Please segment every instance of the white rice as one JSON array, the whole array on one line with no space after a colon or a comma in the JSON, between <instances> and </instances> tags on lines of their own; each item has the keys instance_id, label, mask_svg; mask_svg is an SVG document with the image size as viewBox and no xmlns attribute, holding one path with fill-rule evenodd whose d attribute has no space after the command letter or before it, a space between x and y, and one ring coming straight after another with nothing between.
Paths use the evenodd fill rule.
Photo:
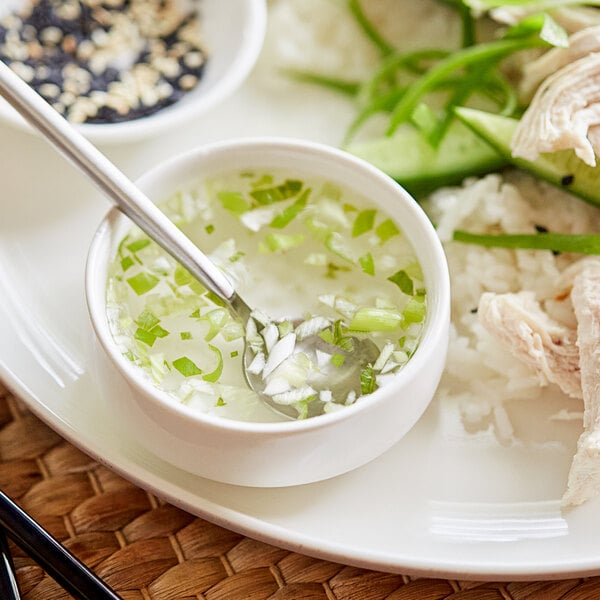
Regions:
<instances>
[{"instance_id":1,"label":"white rice","mask_svg":"<svg viewBox=\"0 0 600 600\"><path fill-rule=\"evenodd\" d=\"M350 14L345 0L274 0L270 3L268 31L263 54L279 68L293 68L326 74L349 80L361 79L372 74L380 59L380 53L366 37ZM362 1L363 10L388 40L398 40L397 45L403 49L414 49L431 46L434 39L437 47L452 49L460 43L460 26L451 9L442 6L434 0L381 0L376 1Z\"/></svg>"},{"instance_id":2,"label":"white rice","mask_svg":"<svg viewBox=\"0 0 600 600\"><path fill-rule=\"evenodd\" d=\"M438 393L440 399L453 400L459 405L465 425L487 427L492 422L499 439L510 442L513 430L504 407L506 402L537 398L548 383L537 375L534 370L512 357L509 351L502 347L482 328L475 311L482 292L504 293L531 290L552 318L569 325L576 326L570 300L557 301L552 291L561 271L579 257L572 255L555 255L549 251L490 249L451 241L453 230L460 229L476 233L534 233L538 225L554 232L573 233L591 233L600 231L596 209L559 190L519 173L505 175L489 175L481 179L468 180L462 187L440 189L424 204L444 244L451 274L452 306L451 340L446 368Z\"/></svg>"}]
</instances>

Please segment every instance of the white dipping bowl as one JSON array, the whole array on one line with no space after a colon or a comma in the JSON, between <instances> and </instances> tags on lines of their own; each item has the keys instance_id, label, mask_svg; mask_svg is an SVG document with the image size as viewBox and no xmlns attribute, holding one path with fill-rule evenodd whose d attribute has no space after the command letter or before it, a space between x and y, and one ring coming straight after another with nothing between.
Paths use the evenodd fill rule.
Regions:
<instances>
[{"instance_id":1,"label":"white dipping bowl","mask_svg":"<svg viewBox=\"0 0 600 600\"><path fill-rule=\"evenodd\" d=\"M146 374L123 356L110 331L106 309L107 271L120 241L130 226L129 221L113 208L97 231L91 245L86 270L86 292L89 311L94 328L103 348L134 391L134 397L144 415L134 431L141 444L165 460L189 472L218 481L247 486L271 487L303 484L333 477L365 464L387 450L410 430L428 406L434 394L444 367L448 341L450 294L448 269L444 253L433 226L415 200L392 179L362 160L330 147L307 142L265 138L222 142L199 148L160 165L142 177L137 184L154 200L164 199L178 190L190 189L204 177L246 169L279 169L310 174L338 184L367 198L391 217L411 243L421 264L427 291L428 308L421 342L414 354L390 383L342 410L304 420L270 423L237 421L200 413L177 401L151 383Z\"/></svg>"},{"instance_id":2,"label":"white dipping bowl","mask_svg":"<svg viewBox=\"0 0 600 600\"><path fill-rule=\"evenodd\" d=\"M266 0L186 0L200 6L202 34L209 57L202 77L196 87L177 102L149 116L120 123L76 124L78 131L95 143L117 144L133 142L156 136L184 123L192 123L233 93L247 77L256 62L263 44L266 28L267 15ZM4 101L0 99L0 119L18 128L34 132L21 116ZM0 9L0 17L10 9L14 10L23 4L23 0L12 0L11 5Z\"/></svg>"}]
</instances>

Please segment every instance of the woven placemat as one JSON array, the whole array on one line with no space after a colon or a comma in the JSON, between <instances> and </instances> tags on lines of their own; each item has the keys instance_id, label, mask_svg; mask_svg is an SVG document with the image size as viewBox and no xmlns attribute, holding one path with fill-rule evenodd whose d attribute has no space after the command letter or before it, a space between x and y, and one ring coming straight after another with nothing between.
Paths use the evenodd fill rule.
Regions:
<instances>
[{"instance_id":1,"label":"woven placemat","mask_svg":"<svg viewBox=\"0 0 600 600\"><path fill-rule=\"evenodd\" d=\"M315 559L267 545L219 527L165 503L90 459L33 416L20 401L0 385L0 488L10 496L127 600L503 600L579 600L600 598L600 577L547 582L505 583L452 581L418 578L365 570ZM38 565L11 542L17 576L25 600L62 600L70 597Z\"/></svg>"}]
</instances>

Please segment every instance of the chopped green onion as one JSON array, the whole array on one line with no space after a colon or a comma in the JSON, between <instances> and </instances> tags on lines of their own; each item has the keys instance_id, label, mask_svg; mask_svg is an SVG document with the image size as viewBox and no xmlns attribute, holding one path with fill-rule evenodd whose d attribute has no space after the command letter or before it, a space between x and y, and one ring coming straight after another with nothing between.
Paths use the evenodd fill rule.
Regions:
<instances>
[{"instance_id":1,"label":"chopped green onion","mask_svg":"<svg viewBox=\"0 0 600 600\"><path fill-rule=\"evenodd\" d=\"M229 319L229 314L227 310L223 308L217 308L212 310L200 317L199 321L206 321L209 325L208 331L204 337L205 341L210 341L220 332Z\"/></svg>"},{"instance_id":2,"label":"chopped green onion","mask_svg":"<svg viewBox=\"0 0 600 600\"><path fill-rule=\"evenodd\" d=\"M142 295L153 289L159 282L159 278L149 273L145 272L141 272L136 275L132 277L127 279L128 283L137 295Z\"/></svg>"},{"instance_id":3,"label":"chopped green onion","mask_svg":"<svg viewBox=\"0 0 600 600\"><path fill-rule=\"evenodd\" d=\"M192 339L192 335L191 332L187 331L182 331L181 333L180 331L180 336L181 340L190 340Z\"/></svg>"},{"instance_id":4,"label":"chopped green onion","mask_svg":"<svg viewBox=\"0 0 600 600\"><path fill-rule=\"evenodd\" d=\"M324 276L329 279L335 279L338 272L342 271L343 272L348 272L352 269L349 267L338 265L330 262L326 266L326 272Z\"/></svg>"},{"instance_id":5,"label":"chopped green onion","mask_svg":"<svg viewBox=\"0 0 600 600\"><path fill-rule=\"evenodd\" d=\"M232 263L238 262L238 261L246 255L243 251L238 251L230 256L228 260Z\"/></svg>"},{"instance_id":6,"label":"chopped green onion","mask_svg":"<svg viewBox=\"0 0 600 600\"><path fill-rule=\"evenodd\" d=\"M325 182L320 192L320 197L327 198L332 200L337 201L341 199L342 193L341 189L336 185L330 182ZM350 206L349 204L344 205L344 210L356 210L355 208Z\"/></svg>"},{"instance_id":7,"label":"chopped green onion","mask_svg":"<svg viewBox=\"0 0 600 600\"><path fill-rule=\"evenodd\" d=\"M203 380L213 383L217 382L222 375L223 367L223 359L221 351L216 347L209 344L208 346L211 351L216 355L217 359L217 365L215 369L211 372L202 376Z\"/></svg>"},{"instance_id":8,"label":"chopped green onion","mask_svg":"<svg viewBox=\"0 0 600 600\"><path fill-rule=\"evenodd\" d=\"M209 224L205 226L205 232L210 235L211 234L214 232L215 228L215 226L211 224Z\"/></svg>"},{"instance_id":9,"label":"chopped green onion","mask_svg":"<svg viewBox=\"0 0 600 600\"><path fill-rule=\"evenodd\" d=\"M177 359L172 362L173 367L178 371L185 377L189 377L201 374L202 370L189 358L186 355Z\"/></svg>"},{"instance_id":10,"label":"chopped green onion","mask_svg":"<svg viewBox=\"0 0 600 600\"><path fill-rule=\"evenodd\" d=\"M371 253L367 253L358 259L362 270L367 274L374 276L375 274L375 269L373 257Z\"/></svg>"},{"instance_id":11,"label":"chopped green onion","mask_svg":"<svg viewBox=\"0 0 600 600\"><path fill-rule=\"evenodd\" d=\"M121 267L124 272L129 269L129 268L135 264L134 260L129 256L125 256L120 260Z\"/></svg>"},{"instance_id":12,"label":"chopped green onion","mask_svg":"<svg viewBox=\"0 0 600 600\"><path fill-rule=\"evenodd\" d=\"M221 307L225 307L226 306L226 302L221 298L211 291L207 291L205 295L207 299L208 299L214 304Z\"/></svg>"},{"instance_id":13,"label":"chopped green onion","mask_svg":"<svg viewBox=\"0 0 600 600\"><path fill-rule=\"evenodd\" d=\"M521 234L506 234L496 235L474 234L458 230L452 235L455 241L479 245L487 247L499 247L515 249L525 249L548 250L555 252L567 252L594 255L600 254L600 235L594 234L571 234L549 233Z\"/></svg>"},{"instance_id":14,"label":"chopped green onion","mask_svg":"<svg viewBox=\"0 0 600 600\"><path fill-rule=\"evenodd\" d=\"M263 242L259 246L259 250L262 252L285 252L285 251L303 244L305 238L303 234L292 234L268 233L265 237Z\"/></svg>"},{"instance_id":15,"label":"chopped green onion","mask_svg":"<svg viewBox=\"0 0 600 600\"><path fill-rule=\"evenodd\" d=\"M377 210L373 209L367 209L359 212L354 221L352 233L352 237L357 237L371 230L374 224Z\"/></svg>"},{"instance_id":16,"label":"chopped green onion","mask_svg":"<svg viewBox=\"0 0 600 600\"><path fill-rule=\"evenodd\" d=\"M148 330L152 329L156 325L160 322L160 319L155 316L152 312L146 309L141 313L136 321L135 321L137 325L143 329Z\"/></svg>"},{"instance_id":17,"label":"chopped green onion","mask_svg":"<svg viewBox=\"0 0 600 600\"><path fill-rule=\"evenodd\" d=\"M399 289L405 294L413 296L414 291L414 287L412 279L408 275L405 270L400 270L395 273L389 277L387 279L398 286Z\"/></svg>"},{"instance_id":18,"label":"chopped green onion","mask_svg":"<svg viewBox=\"0 0 600 600\"><path fill-rule=\"evenodd\" d=\"M249 201L245 199L241 192L222 191L217 193L217 197L224 209L237 216L238 216L250 210L251 206Z\"/></svg>"},{"instance_id":19,"label":"chopped green onion","mask_svg":"<svg viewBox=\"0 0 600 600\"><path fill-rule=\"evenodd\" d=\"M258 189L250 192L250 196L260 205L268 205L291 198L292 197L299 193L302 188L303 182L296 180L286 180L284 183L278 186L262 189Z\"/></svg>"},{"instance_id":20,"label":"chopped green onion","mask_svg":"<svg viewBox=\"0 0 600 600\"><path fill-rule=\"evenodd\" d=\"M375 231L381 242L383 244L400 233L399 229L394 222L390 219L386 219L379 225L377 227Z\"/></svg>"},{"instance_id":21,"label":"chopped green onion","mask_svg":"<svg viewBox=\"0 0 600 600\"><path fill-rule=\"evenodd\" d=\"M377 389L376 378L372 365L366 365L361 371L360 377L361 389L361 394L364 395L372 393Z\"/></svg>"},{"instance_id":22,"label":"chopped green onion","mask_svg":"<svg viewBox=\"0 0 600 600\"><path fill-rule=\"evenodd\" d=\"M226 406L226 402L224 400L220 395L216 402L215 406L218 407Z\"/></svg>"},{"instance_id":23,"label":"chopped green onion","mask_svg":"<svg viewBox=\"0 0 600 600\"><path fill-rule=\"evenodd\" d=\"M387 309L371 307L362 307L357 310L350 323L349 329L353 331L362 332L387 331L392 331L399 328L403 320L403 315L395 311Z\"/></svg>"},{"instance_id":24,"label":"chopped green onion","mask_svg":"<svg viewBox=\"0 0 600 600\"><path fill-rule=\"evenodd\" d=\"M424 303L416 299L412 298L407 304L402 312L404 319L406 323L417 323L422 322L425 317L426 312L426 308Z\"/></svg>"},{"instance_id":25,"label":"chopped green onion","mask_svg":"<svg viewBox=\"0 0 600 600\"><path fill-rule=\"evenodd\" d=\"M236 350L230 352L230 357L232 358L236 358L239 354L240 353Z\"/></svg>"},{"instance_id":26,"label":"chopped green onion","mask_svg":"<svg viewBox=\"0 0 600 600\"><path fill-rule=\"evenodd\" d=\"M125 246L130 252L135 253L146 247L151 243L150 239L144 238L130 243Z\"/></svg>"},{"instance_id":27,"label":"chopped green onion","mask_svg":"<svg viewBox=\"0 0 600 600\"><path fill-rule=\"evenodd\" d=\"M273 176L269 174L265 174L260 177L260 178L253 182L252 183L252 188L256 188L267 185L271 185L273 182ZM251 178L254 174L250 174Z\"/></svg>"},{"instance_id":28,"label":"chopped green onion","mask_svg":"<svg viewBox=\"0 0 600 600\"><path fill-rule=\"evenodd\" d=\"M152 347L158 337L151 332L141 328L139 326L134 334L134 338L138 340L151 347Z\"/></svg>"},{"instance_id":29,"label":"chopped green onion","mask_svg":"<svg viewBox=\"0 0 600 600\"><path fill-rule=\"evenodd\" d=\"M346 335L346 329L341 320L339 320L334 323L332 327L325 329L318 334L321 339L330 345L337 346L348 352L352 352L354 350L354 346L352 338Z\"/></svg>"},{"instance_id":30,"label":"chopped green onion","mask_svg":"<svg viewBox=\"0 0 600 600\"><path fill-rule=\"evenodd\" d=\"M336 231L332 231L327 236L324 243L327 249L341 258L349 262L355 262L348 247L344 239L340 233Z\"/></svg>"},{"instance_id":31,"label":"chopped green onion","mask_svg":"<svg viewBox=\"0 0 600 600\"><path fill-rule=\"evenodd\" d=\"M280 229L285 227L297 216L303 211L306 206L311 190L312 189L306 189L298 199L291 205L284 209L284 211L278 215L271 221L270 226L271 227Z\"/></svg>"},{"instance_id":32,"label":"chopped green onion","mask_svg":"<svg viewBox=\"0 0 600 600\"><path fill-rule=\"evenodd\" d=\"M341 367L344 363L346 358L344 355L340 354L334 354L331 358L330 360L331 364L332 364L337 367Z\"/></svg>"},{"instance_id":33,"label":"chopped green onion","mask_svg":"<svg viewBox=\"0 0 600 600\"><path fill-rule=\"evenodd\" d=\"M159 325L155 325L149 332L159 338L163 338L168 336L169 334L170 333Z\"/></svg>"}]
</instances>

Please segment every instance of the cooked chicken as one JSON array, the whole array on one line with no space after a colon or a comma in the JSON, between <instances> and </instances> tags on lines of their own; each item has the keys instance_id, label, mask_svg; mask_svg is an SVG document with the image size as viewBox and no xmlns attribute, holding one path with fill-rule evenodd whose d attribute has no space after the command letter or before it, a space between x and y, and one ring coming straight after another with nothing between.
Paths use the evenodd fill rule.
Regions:
<instances>
[{"instance_id":1,"label":"cooked chicken","mask_svg":"<svg viewBox=\"0 0 600 600\"><path fill-rule=\"evenodd\" d=\"M520 85L520 94L525 101L529 101L542 81L563 67L591 53L600 51L600 25L584 29L574 34L569 39L569 46L565 48L553 48L542 55L536 60L527 63L523 68L523 75Z\"/></svg>"},{"instance_id":2,"label":"cooked chicken","mask_svg":"<svg viewBox=\"0 0 600 600\"><path fill-rule=\"evenodd\" d=\"M554 287L554 295L557 300L563 300L569 297L572 291L574 285L575 279L587 269L591 269L600 268L600 258L595 256L592 256L580 259L573 263L562 271Z\"/></svg>"},{"instance_id":3,"label":"cooked chicken","mask_svg":"<svg viewBox=\"0 0 600 600\"><path fill-rule=\"evenodd\" d=\"M578 441L577 450L570 469L567 491L563 497L563 506L580 504L600 492L600 262L589 261L581 272L575 277L571 297L578 323L578 342L580 357L580 373L584 404L584 431Z\"/></svg>"},{"instance_id":4,"label":"cooked chicken","mask_svg":"<svg viewBox=\"0 0 600 600\"><path fill-rule=\"evenodd\" d=\"M576 332L551 319L542 309L532 292L520 292L515 294L500 294L486 293L481 296L478 309L478 318L487 331L510 350L512 354L535 369L543 383L551 382L556 384L568 395L578 398L582 397L579 368L579 353L576 343Z\"/></svg>"},{"instance_id":5,"label":"cooked chicken","mask_svg":"<svg viewBox=\"0 0 600 600\"><path fill-rule=\"evenodd\" d=\"M600 124L600 53L592 53L565 66L549 77L538 89L531 103L520 122L513 138L511 148L513 156L534 160L543 152L552 152L560 150L573 149L578 157L590 166L596 166L596 154L600 149L593 146L588 136L588 132ZM593 131L592 140L597 139Z\"/></svg>"}]
</instances>

